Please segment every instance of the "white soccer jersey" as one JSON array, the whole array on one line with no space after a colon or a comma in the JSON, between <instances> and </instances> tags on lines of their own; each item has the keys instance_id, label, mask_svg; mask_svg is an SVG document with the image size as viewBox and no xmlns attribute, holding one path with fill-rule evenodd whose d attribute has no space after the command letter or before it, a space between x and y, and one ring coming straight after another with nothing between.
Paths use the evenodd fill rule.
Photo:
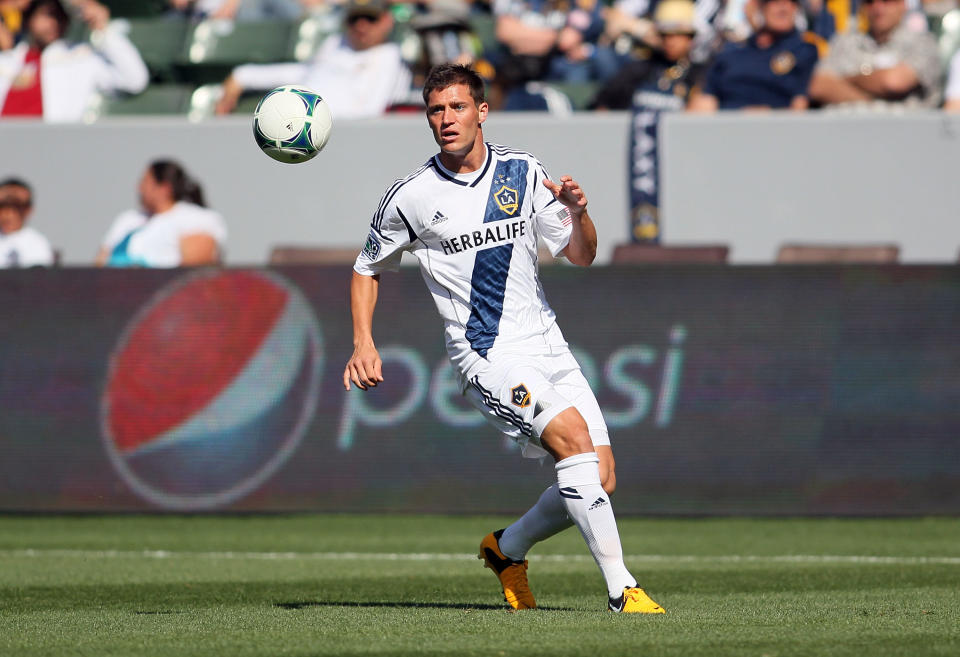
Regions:
<instances>
[{"instance_id":1,"label":"white soccer jersey","mask_svg":"<svg viewBox=\"0 0 960 657\"><path fill-rule=\"evenodd\" d=\"M398 268L403 250L417 257L424 278L445 324L446 346L452 361L464 378L484 359L500 353L542 354L563 352L567 347L542 290L537 272L538 236L556 257L567 246L571 233L571 214L541 182L548 176L541 163L530 154L487 143L486 160L478 171L458 175L443 168L437 155L408 177L396 181L385 193L373 218L370 233L353 269L367 276Z\"/></svg>"}]
</instances>

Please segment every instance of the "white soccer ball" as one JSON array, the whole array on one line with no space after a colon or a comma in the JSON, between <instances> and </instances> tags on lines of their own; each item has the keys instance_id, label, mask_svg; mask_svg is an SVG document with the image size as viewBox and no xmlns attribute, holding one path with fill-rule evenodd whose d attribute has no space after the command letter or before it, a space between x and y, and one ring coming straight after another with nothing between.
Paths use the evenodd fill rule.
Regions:
<instances>
[{"instance_id":1,"label":"white soccer ball","mask_svg":"<svg viewBox=\"0 0 960 657\"><path fill-rule=\"evenodd\" d=\"M332 120L328 105L317 92L296 85L286 85L269 91L259 102L254 113L253 128L255 140L264 153L278 161L286 163L299 163L309 160L318 154L328 142L332 127Z\"/></svg>"}]
</instances>

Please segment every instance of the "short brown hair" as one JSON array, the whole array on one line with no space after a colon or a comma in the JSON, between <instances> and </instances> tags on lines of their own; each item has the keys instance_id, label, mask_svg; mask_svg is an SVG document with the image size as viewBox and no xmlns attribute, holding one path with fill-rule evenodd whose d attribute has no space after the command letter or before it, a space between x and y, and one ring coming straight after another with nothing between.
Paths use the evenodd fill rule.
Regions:
<instances>
[{"instance_id":1,"label":"short brown hair","mask_svg":"<svg viewBox=\"0 0 960 657\"><path fill-rule=\"evenodd\" d=\"M430 70L425 81L423 89L423 96L424 104L428 103L428 97L434 91L442 90L457 84L463 84L469 87L471 96L478 106L485 101L485 91L483 79L472 69L466 66L457 64L440 64Z\"/></svg>"}]
</instances>

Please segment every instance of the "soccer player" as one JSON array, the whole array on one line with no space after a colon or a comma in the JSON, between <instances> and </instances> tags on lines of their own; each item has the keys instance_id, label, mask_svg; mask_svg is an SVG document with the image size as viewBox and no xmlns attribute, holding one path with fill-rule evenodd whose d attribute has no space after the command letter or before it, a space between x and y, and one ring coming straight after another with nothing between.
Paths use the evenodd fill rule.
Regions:
<instances>
[{"instance_id":1,"label":"soccer player","mask_svg":"<svg viewBox=\"0 0 960 657\"><path fill-rule=\"evenodd\" d=\"M537 607L527 581L525 555L533 545L576 523L608 584L608 609L617 612L665 613L641 588L623 563L621 543L609 497L615 486L614 461L604 420L596 400L569 349L547 303L537 275L537 240L539 236L555 255L562 254L576 265L589 266L595 258L597 239L584 192L569 175L551 181L541 163L528 153L484 142L482 126L488 115L482 80L468 67L446 64L431 69L423 88L427 119L440 152L407 177L396 181L384 194L375 213L367 240L356 261L350 289L355 349L344 370L343 386L367 390L383 382L381 361L371 333L381 272L397 268L404 250L418 258L423 276L445 324L446 346L466 397L490 422L518 442L525 457L553 456L558 482L547 489L533 507L514 524L485 536L480 545L480 558L498 575L506 601L516 610Z\"/></svg>"}]
</instances>

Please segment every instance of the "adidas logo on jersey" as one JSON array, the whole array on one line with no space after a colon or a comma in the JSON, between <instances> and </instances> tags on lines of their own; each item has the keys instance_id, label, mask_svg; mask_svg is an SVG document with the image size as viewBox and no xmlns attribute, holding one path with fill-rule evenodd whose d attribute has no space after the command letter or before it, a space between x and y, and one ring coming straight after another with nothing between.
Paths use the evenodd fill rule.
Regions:
<instances>
[{"instance_id":1,"label":"adidas logo on jersey","mask_svg":"<svg viewBox=\"0 0 960 657\"><path fill-rule=\"evenodd\" d=\"M435 225L439 224L448 220L448 218L441 211L437 211L433 217L431 221L431 225Z\"/></svg>"},{"instance_id":2,"label":"adidas logo on jersey","mask_svg":"<svg viewBox=\"0 0 960 657\"><path fill-rule=\"evenodd\" d=\"M587 510L594 510L608 504L607 500L599 496L591 505Z\"/></svg>"}]
</instances>

